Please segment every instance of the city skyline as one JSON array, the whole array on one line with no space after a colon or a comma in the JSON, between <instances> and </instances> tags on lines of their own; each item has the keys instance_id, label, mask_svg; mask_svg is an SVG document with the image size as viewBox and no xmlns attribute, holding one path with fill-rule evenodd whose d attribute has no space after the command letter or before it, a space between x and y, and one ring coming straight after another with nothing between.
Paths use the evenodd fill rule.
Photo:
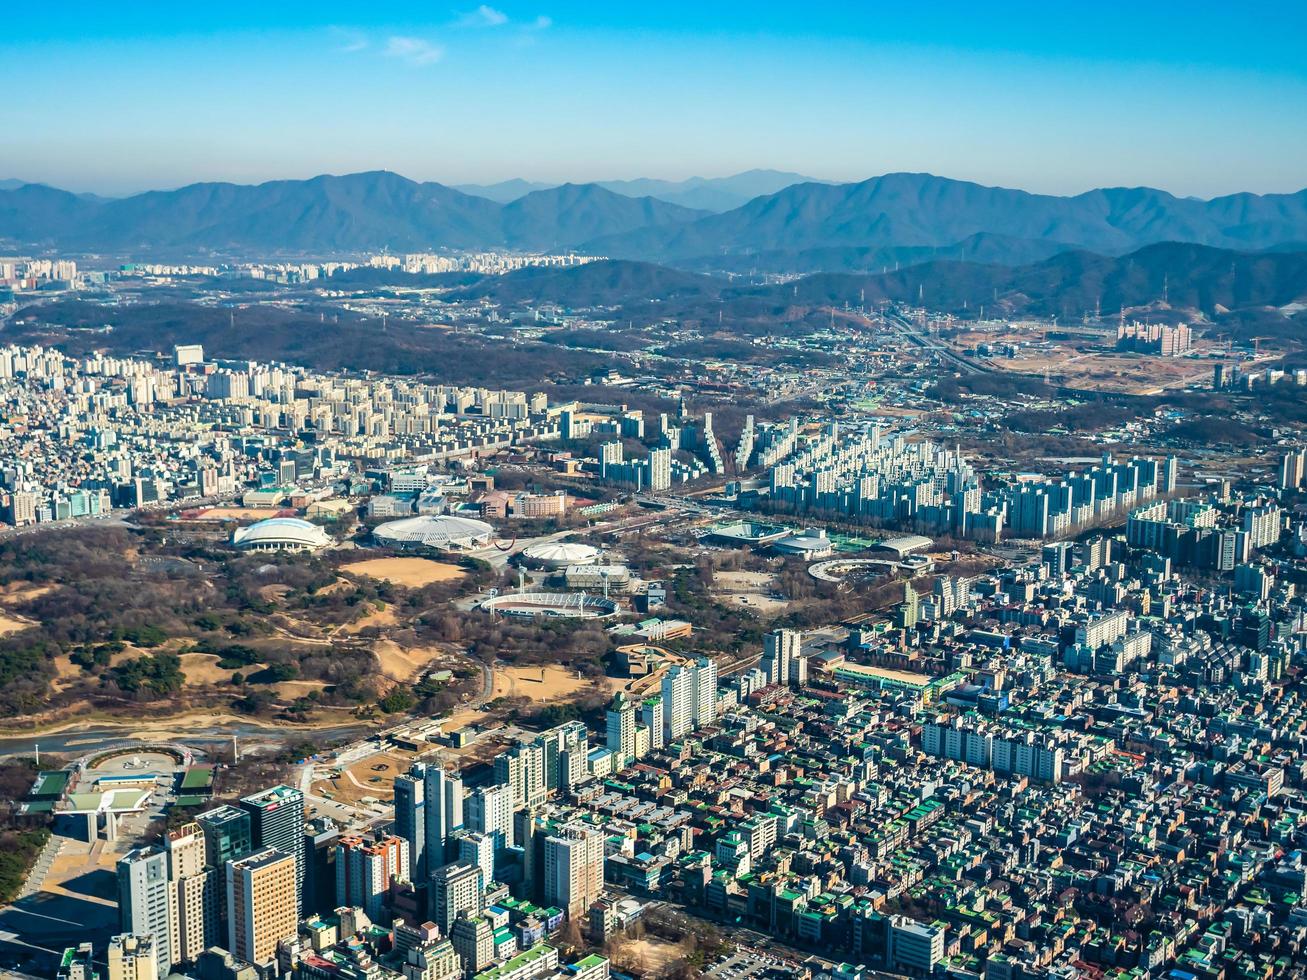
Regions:
<instances>
[{"instance_id":1,"label":"city skyline","mask_svg":"<svg viewBox=\"0 0 1307 980\"><path fill-rule=\"evenodd\" d=\"M892 171L922 171L1038 192L1068 194L1103 186L1153 185L1183 196L1295 191L1307 185L1307 135L1291 124L1307 110L1307 75L1290 42L1304 26L1302 10L1273 4L1262 21L1230 23L1213 4L1190 8L1184 19L1114 3L1052 16L1022 2L980 12L949 3L922 14L875 7L860 10L718 7L709 13L678 3L638 12L558 3L443 6L406 19L365 18L339 4L180 13L149 4L112 12L74 3L54 12L17 12L0 47L0 79L16 87L40 76L45 97L8 104L0 113L10 136L0 157L0 177L119 195L209 180L248 182L382 168L448 184L521 178L551 182L650 177L673 180L773 167L844 183Z\"/></svg>"}]
</instances>

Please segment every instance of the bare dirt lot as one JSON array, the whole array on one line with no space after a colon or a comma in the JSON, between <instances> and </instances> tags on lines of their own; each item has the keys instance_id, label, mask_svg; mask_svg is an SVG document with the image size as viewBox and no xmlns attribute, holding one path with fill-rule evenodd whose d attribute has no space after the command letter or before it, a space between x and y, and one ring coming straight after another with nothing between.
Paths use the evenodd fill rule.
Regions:
<instances>
[{"instance_id":1,"label":"bare dirt lot","mask_svg":"<svg viewBox=\"0 0 1307 980\"><path fill-rule=\"evenodd\" d=\"M591 681L560 665L545 665L502 668L496 668L492 697L496 698L503 697L525 697L538 701L550 701L579 694L590 686Z\"/></svg>"},{"instance_id":2,"label":"bare dirt lot","mask_svg":"<svg viewBox=\"0 0 1307 980\"><path fill-rule=\"evenodd\" d=\"M20 631L34 624L24 619L0 610L0 636Z\"/></svg>"},{"instance_id":3,"label":"bare dirt lot","mask_svg":"<svg viewBox=\"0 0 1307 980\"><path fill-rule=\"evenodd\" d=\"M378 659L382 674L394 681L404 683L416 680L433 661L438 661L447 656L440 648L432 646L417 647L406 649L387 639L381 639L371 649Z\"/></svg>"},{"instance_id":4,"label":"bare dirt lot","mask_svg":"<svg viewBox=\"0 0 1307 980\"><path fill-rule=\"evenodd\" d=\"M719 571L714 574L712 594L714 599L726 605L771 615L783 612L789 607L788 601L775 595L773 591L775 584L774 576L766 572L736 571Z\"/></svg>"},{"instance_id":5,"label":"bare dirt lot","mask_svg":"<svg viewBox=\"0 0 1307 980\"><path fill-rule=\"evenodd\" d=\"M373 607L371 610L352 622L344 625L339 629L342 634L354 633L369 627L375 627L379 628L396 625L398 621L393 607L388 606L383 603L380 608Z\"/></svg>"},{"instance_id":6,"label":"bare dirt lot","mask_svg":"<svg viewBox=\"0 0 1307 980\"><path fill-rule=\"evenodd\" d=\"M639 939L621 941L614 957L614 965L643 978L654 978L662 976L675 964L687 955L687 949L681 943L673 943L655 936L647 935Z\"/></svg>"},{"instance_id":7,"label":"bare dirt lot","mask_svg":"<svg viewBox=\"0 0 1307 980\"><path fill-rule=\"evenodd\" d=\"M386 801L393 801L393 785L395 776L407 770L416 756L412 753L394 749L371 754L347 767L337 777L319 780L313 784L312 791L315 795L346 803L355 804L367 796Z\"/></svg>"},{"instance_id":8,"label":"bare dirt lot","mask_svg":"<svg viewBox=\"0 0 1307 980\"><path fill-rule=\"evenodd\" d=\"M395 557L370 559L351 563L341 567L340 571L385 580L397 585L414 588L419 588L433 583L453 580L465 575L465 570L456 565L438 562L418 557Z\"/></svg>"},{"instance_id":9,"label":"bare dirt lot","mask_svg":"<svg viewBox=\"0 0 1307 980\"><path fill-rule=\"evenodd\" d=\"M185 683L189 686L205 686L230 683L234 671L218 667L219 657L213 654L195 653L187 653L180 656L182 670L186 678ZM257 666L243 669L251 670L257 669Z\"/></svg>"},{"instance_id":10,"label":"bare dirt lot","mask_svg":"<svg viewBox=\"0 0 1307 980\"><path fill-rule=\"evenodd\" d=\"M292 508L249 508L233 506L220 506L184 512L181 516L184 520L220 521L251 520L255 521L276 517L294 516L297 512Z\"/></svg>"}]
</instances>

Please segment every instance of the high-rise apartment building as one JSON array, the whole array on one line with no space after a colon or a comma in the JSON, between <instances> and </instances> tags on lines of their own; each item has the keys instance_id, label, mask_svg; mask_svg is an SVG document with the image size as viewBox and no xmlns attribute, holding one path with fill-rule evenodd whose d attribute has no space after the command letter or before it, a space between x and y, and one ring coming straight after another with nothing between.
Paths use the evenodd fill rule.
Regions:
<instances>
[{"instance_id":1,"label":"high-rise apartment building","mask_svg":"<svg viewBox=\"0 0 1307 980\"><path fill-rule=\"evenodd\" d=\"M515 843L513 795L511 787L506 784L493 784L480 788L468 796L466 803L466 829L483 834L492 839L496 854Z\"/></svg>"},{"instance_id":2,"label":"high-rise apartment building","mask_svg":"<svg viewBox=\"0 0 1307 980\"><path fill-rule=\"evenodd\" d=\"M600 896L603 884L604 835L599 829L581 824L568 824L544 840L544 901L564 909L574 921Z\"/></svg>"},{"instance_id":3,"label":"high-rise apartment building","mask_svg":"<svg viewBox=\"0 0 1307 980\"><path fill-rule=\"evenodd\" d=\"M788 685L792 669L792 662L801 656L802 642L802 633L797 631L778 629L764 636L764 650L761 667L770 684Z\"/></svg>"},{"instance_id":4,"label":"high-rise apartment building","mask_svg":"<svg viewBox=\"0 0 1307 980\"><path fill-rule=\"evenodd\" d=\"M496 868L496 854L495 839L488 835L474 830L465 830L457 837L458 849L458 861L475 865L481 870L483 882L494 881Z\"/></svg>"},{"instance_id":5,"label":"high-rise apartment building","mask_svg":"<svg viewBox=\"0 0 1307 980\"><path fill-rule=\"evenodd\" d=\"M463 974L462 962L449 939L438 939L413 946L404 950L404 960L399 970L405 980L462 980Z\"/></svg>"},{"instance_id":6,"label":"high-rise apartment building","mask_svg":"<svg viewBox=\"0 0 1307 980\"><path fill-rule=\"evenodd\" d=\"M542 733L536 739L534 744L539 745L543 752L544 781L546 793L559 789L566 790L585 779L588 774L586 762L589 749L589 733L583 722L570 721Z\"/></svg>"},{"instance_id":7,"label":"high-rise apartment building","mask_svg":"<svg viewBox=\"0 0 1307 980\"><path fill-rule=\"evenodd\" d=\"M178 919L168 872L168 856L162 848L151 845L133 849L117 862L119 919L122 932L137 937L148 937L156 962L156 975L162 977L168 974L175 962L174 950L178 944Z\"/></svg>"},{"instance_id":8,"label":"high-rise apartment building","mask_svg":"<svg viewBox=\"0 0 1307 980\"><path fill-rule=\"evenodd\" d=\"M508 785L512 788L514 809L535 807L544 802L547 791L545 779L545 751L543 745L532 742L519 742L499 754L494 761L494 774L495 782Z\"/></svg>"},{"instance_id":9,"label":"high-rise apartment building","mask_svg":"<svg viewBox=\"0 0 1307 980\"><path fill-rule=\"evenodd\" d=\"M690 670L680 665L673 665L661 682L664 738L665 743L670 743L692 730L694 717L693 704L693 679Z\"/></svg>"},{"instance_id":10,"label":"high-rise apartment building","mask_svg":"<svg viewBox=\"0 0 1307 980\"><path fill-rule=\"evenodd\" d=\"M606 746L614 757L614 769L621 769L635 757L636 710L624 692L619 692L607 712L606 719Z\"/></svg>"},{"instance_id":11,"label":"high-rise apartment building","mask_svg":"<svg viewBox=\"0 0 1307 980\"><path fill-rule=\"evenodd\" d=\"M298 929L299 886L294 855L270 846L226 865L225 873L228 932L227 949L237 957L260 967L273 962L278 942L296 936Z\"/></svg>"},{"instance_id":12,"label":"high-rise apartment building","mask_svg":"<svg viewBox=\"0 0 1307 980\"><path fill-rule=\"evenodd\" d=\"M716 720L716 702L718 682L718 669L715 661L705 656L700 656L692 669L693 685L692 695L693 727L700 728L714 724Z\"/></svg>"},{"instance_id":13,"label":"high-rise apartment building","mask_svg":"<svg viewBox=\"0 0 1307 980\"><path fill-rule=\"evenodd\" d=\"M460 913L479 913L483 907L485 881L479 866L466 862L454 862L435 870L432 874L428 896L429 917L447 937Z\"/></svg>"},{"instance_id":14,"label":"high-rise apartment building","mask_svg":"<svg viewBox=\"0 0 1307 980\"><path fill-rule=\"evenodd\" d=\"M641 702L638 709L639 724L648 731L648 746L649 750L661 749L664 744L664 729L663 702L661 697L650 697Z\"/></svg>"},{"instance_id":15,"label":"high-rise apartment building","mask_svg":"<svg viewBox=\"0 0 1307 980\"><path fill-rule=\"evenodd\" d=\"M448 861L453 849L451 837L464 826L464 801L462 780L436 765L425 766L423 774L424 792L426 868L428 876Z\"/></svg>"},{"instance_id":16,"label":"high-rise apartment building","mask_svg":"<svg viewBox=\"0 0 1307 980\"><path fill-rule=\"evenodd\" d=\"M385 902L392 879L406 879L409 865L409 842L402 837L391 835L371 840L356 836L346 836L337 840L335 865L337 906L360 907L374 921L382 921Z\"/></svg>"},{"instance_id":17,"label":"high-rise apartment building","mask_svg":"<svg viewBox=\"0 0 1307 980\"><path fill-rule=\"evenodd\" d=\"M477 973L489 966L494 961L494 928L489 919L479 913L461 913L451 928L450 933L451 944L465 972L470 975Z\"/></svg>"},{"instance_id":18,"label":"high-rise apartment building","mask_svg":"<svg viewBox=\"0 0 1307 980\"><path fill-rule=\"evenodd\" d=\"M177 946L173 951L174 958L181 963L193 963L203 951L221 940L220 928L221 884L220 874L209 865L205 835L200 825L194 821L168 832L165 843L168 860L170 883L177 921Z\"/></svg>"},{"instance_id":19,"label":"high-rise apartment building","mask_svg":"<svg viewBox=\"0 0 1307 980\"><path fill-rule=\"evenodd\" d=\"M655 492L665 491L671 488L672 460L672 452L670 448L665 447L651 450L648 457L648 490Z\"/></svg>"}]
</instances>

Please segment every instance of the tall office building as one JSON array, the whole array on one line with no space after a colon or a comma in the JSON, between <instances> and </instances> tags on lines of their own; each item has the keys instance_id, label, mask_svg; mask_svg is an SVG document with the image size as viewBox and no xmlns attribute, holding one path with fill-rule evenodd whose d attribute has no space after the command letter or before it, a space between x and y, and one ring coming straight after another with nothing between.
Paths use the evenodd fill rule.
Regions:
<instances>
[{"instance_id":1,"label":"tall office building","mask_svg":"<svg viewBox=\"0 0 1307 980\"><path fill-rule=\"evenodd\" d=\"M466 803L466 829L487 835L493 840L496 853L515 844L513 796L511 787L505 784L493 784L478 789L468 796Z\"/></svg>"},{"instance_id":2,"label":"tall office building","mask_svg":"<svg viewBox=\"0 0 1307 980\"><path fill-rule=\"evenodd\" d=\"M690 671L680 665L674 665L663 678L661 683L664 739L665 743L672 742L689 732L693 726L693 681Z\"/></svg>"},{"instance_id":3,"label":"tall office building","mask_svg":"<svg viewBox=\"0 0 1307 980\"><path fill-rule=\"evenodd\" d=\"M177 945L178 920L168 873L167 852L156 846L150 845L131 850L117 862L119 919L122 932L140 937L149 937L156 960L157 977L167 976L176 961L173 952Z\"/></svg>"},{"instance_id":4,"label":"tall office building","mask_svg":"<svg viewBox=\"0 0 1307 980\"><path fill-rule=\"evenodd\" d=\"M801 656L803 634L797 631L778 629L764 636L764 650L761 667L770 684L788 685L792 669L792 662Z\"/></svg>"},{"instance_id":5,"label":"tall office building","mask_svg":"<svg viewBox=\"0 0 1307 980\"><path fill-rule=\"evenodd\" d=\"M450 837L464 826L464 805L462 780L436 765L426 766L423 776L424 788L426 870L428 876L447 862L453 848Z\"/></svg>"},{"instance_id":6,"label":"tall office building","mask_svg":"<svg viewBox=\"0 0 1307 980\"><path fill-rule=\"evenodd\" d=\"M327 914L336 907L335 883L335 858L336 844L342 835L336 823L329 818L322 816L305 821L305 876L301 891L302 899L301 917L306 918L315 914Z\"/></svg>"},{"instance_id":7,"label":"tall office building","mask_svg":"<svg viewBox=\"0 0 1307 980\"><path fill-rule=\"evenodd\" d=\"M425 780L426 765L422 763L413 763L408 772L395 777L394 787L395 833L409 842L409 860L408 877L410 881L417 883L425 882L429 873L426 849Z\"/></svg>"},{"instance_id":8,"label":"tall office building","mask_svg":"<svg viewBox=\"0 0 1307 980\"><path fill-rule=\"evenodd\" d=\"M170 884L176 911L178 944L173 954L177 962L193 963L204 950L221 941L220 924L221 889L219 872L209 866L206 839L200 824L193 822L169 832L166 839Z\"/></svg>"},{"instance_id":9,"label":"tall office building","mask_svg":"<svg viewBox=\"0 0 1307 980\"><path fill-rule=\"evenodd\" d=\"M297 936L299 891L295 856L268 846L225 866L226 900L228 912L228 950L237 957L261 968L272 962L279 942Z\"/></svg>"},{"instance_id":10,"label":"tall office building","mask_svg":"<svg viewBox=\"0 0 1307 980\"><path fill-rule=\"evenodd\" d=\"M544 840L544 900L565 910L570 919L576 920L601 894L603 883L604 835L599 829L581 824L568 824Z\"/></svg>"},{"instance_id":11,"label":"tall office building","mask_svg":"<svg viewBox=\"0 0 1307 980\"><path fill-rule=\"evenodd\" d=\"M715 661L705 656L699 656L693 668L693 687L692 696L693 728L700 728L714 724L716 719L716 704L718 681L718 669Z\"/></svg>"},{"instance_id":12,"label":"tall office building","mask_svg":"<svg viewBox=\"0 0 1307 980\"><path fill-rule=\"evenodd\" d=\"M429 917L448 937L458 915L463 912L478 913L483 909L485 882L480 867L466 862L454 862L435 870L432 874L428 898Z\"/></svg>"},{"instance_id":13,"label":"tall office building","mask_svg":"<svg viewBox=\"0 0 1307 980\"><path fill-rule=\"evenodd\" d=\"M255 849L274 848L293 857L295 864L296 885L295 912L298 920L302 904L302 891L305 879L304 826L304 814L303 795L300 790L281 785L241 799L239 804L250 814L252 844Z\"/></svg>"},{"instance_id":14,"label":"tall office building","mask_svg":"<svg viewBox=\"0 0 1307 980\"><path fill-rule=\"evenodd\" d=\"M205 838L208 863L213 867L221 869L229 860L236 860L251 852L253 848L250 814L246 810L230 805L224 805L196 816L195 821L201 828Z\"/></svg>"},{"instance_id":15,"label":"tall office building","mask_svg":"<svg viewBox=\"0 0 1307 980\"><path fill-rule=\"evenodd\" d=\"M636 714L634 706L629 700L624 692L618 692L606 716L606 747L615 757L614 768L621 769L634 758L635 747Z\"/></svg>"},{"instance_id":16,"label":"tall office building","mask_svg":"<svg viewBox=\"0 0 1307 980\"><path fill-rule=\"evenodd\" d=\"M158 966L159 953L153 936L126 933L111 937L106 953L107 973L108 980L157 980L167 975L167 970L160 972Z\"/></svg>"},{"instance_id":17,"label":"tall office building","mask_svg":"<svg viewBox=\"0 0 1307 980\"><path fill-rule=\"evenodd\" d=\"M337 906L361 907L372 921L382 921L384 914L384 907L392 879L407 879L409 863L409 842L402 837L392 835L369 841L357 836L348 836L338 839L335 865Z\"/></svg>"}]
</instances>

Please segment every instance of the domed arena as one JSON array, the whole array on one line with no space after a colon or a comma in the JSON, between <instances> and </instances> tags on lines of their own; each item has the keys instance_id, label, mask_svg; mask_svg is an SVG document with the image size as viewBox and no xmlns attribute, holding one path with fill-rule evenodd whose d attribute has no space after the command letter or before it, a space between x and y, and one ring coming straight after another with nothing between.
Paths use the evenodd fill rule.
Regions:
<instances>
[{"instance_id":1,"label":"domed arena","mask_svg":"<svg viewBox=\"0 0 1307 980\"><path fill-rule=\"evenodd\" d=\"M494 528L481 520L443 515L424 515L385 522L373 530L372 537L380 544L395 548L415 550L424 548L445 551L469 551L489 546L496 536Z\"/></svg>"},{"instance_id":2,"label":"domed arena","mask_svg":"<svg viewBox=\"0 0 1307 980\"><path fill-rule=\"evenodd\" d=\"M599 553L597 549L589 545L559 541L539 543L523 550L522 557L524 562L531 567L553 570L563 569L569 566L593 564L597 560Z\"/></svg>"},{"instance_id":3,"label":"domed arena","mask_svg":"<svg viewBox=\"0 0 1307 980\"><path fill-rule=\"evenodd\" d=\"M331 544L332 540L322 528L310 522L296 518L279 518L266 519L236 530L232 537L232 545L241 550L268 551L313 551Z\"/></svg>"}]
</instances>

